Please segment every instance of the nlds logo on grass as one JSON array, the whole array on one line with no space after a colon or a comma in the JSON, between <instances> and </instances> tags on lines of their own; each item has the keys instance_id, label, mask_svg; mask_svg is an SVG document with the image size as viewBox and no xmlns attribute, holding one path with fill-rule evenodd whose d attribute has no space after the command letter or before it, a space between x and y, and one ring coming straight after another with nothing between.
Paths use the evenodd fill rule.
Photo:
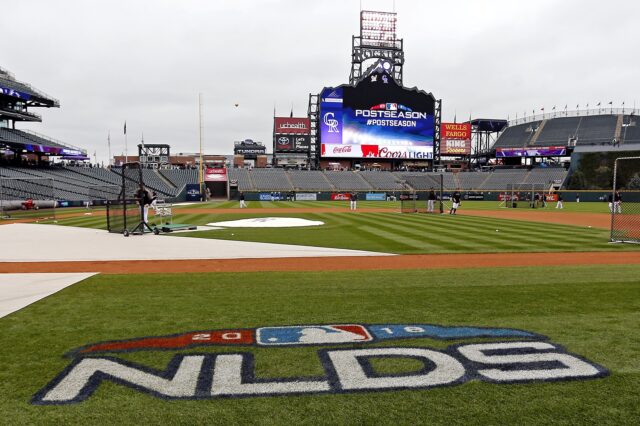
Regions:
<instances>
[{"instance_id":1,"label":"nlds logo on grass","mask_svg":"<svg viewBox=\"0 0 640 426\"><path fill-rule=\"evenodd\" d=\"M548 342L545 336L518 329L420 324L335 324L267 327L252 329L225 329L185 332L179 334L94 343L76 349L66 354L74 360L53 380L33 396L31 403L41 405L78 403L86 400L106 381L165 399L197 399L402 390L461 385L470 381L481 381L497 384L592 379L606 376L609 372L605 368L568 352L559 345ZM325 373L316 377L290 377L279 379L256 379L254 365L261 360L246 350L176 354L163 370L158 370L113 356L119 353L146 350L181 350L197 348L232 347L289 348L320 345L317 355ZM399 358L417 360L423 367L394 374L377 372L373 362ZM410 339L454 340L459 342L444 349L436 349L423 346L375 346L388 341ZM458 343L465 339L474 339L473 343Z\"/></svg>"}]
</instances>

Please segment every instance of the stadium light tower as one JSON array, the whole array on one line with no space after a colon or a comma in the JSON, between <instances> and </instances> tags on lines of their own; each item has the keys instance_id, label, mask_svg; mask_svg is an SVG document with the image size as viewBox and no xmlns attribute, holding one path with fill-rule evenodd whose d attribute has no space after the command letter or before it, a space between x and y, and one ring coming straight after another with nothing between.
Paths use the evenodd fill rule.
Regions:
<instances>
[{"instance_id":1,"label":"stadium light tower","mask_svg":"<svg viewBox=\"0 0 640 426\"><path fill-rule=\"evenodd\" d=\"M402 85L402 68L404 63L403 40L396 37L397 22L397 14L393 12L384 12L361 10L360 15L360 36L352 36L352 66L350 76L350 84L356 84L363 74L362 66L364 62L377 59L382 60L384 69L388 71L398 83Z\"/></svg>"}]
</instances>

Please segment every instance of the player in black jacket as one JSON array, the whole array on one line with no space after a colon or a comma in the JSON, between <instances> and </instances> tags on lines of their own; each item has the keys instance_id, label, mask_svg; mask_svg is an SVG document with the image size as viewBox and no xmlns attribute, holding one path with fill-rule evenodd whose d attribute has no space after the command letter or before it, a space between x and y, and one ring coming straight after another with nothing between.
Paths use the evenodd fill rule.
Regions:
<instances>
[{"instance_id":1,"label":"player in black jacket","mask_svg":"<svg viewBox=\"0 0 640 426\"><path fill-rule=\"evenodd\" d=\"M461 196L460 192L457 190L453 193L452 198L452 207L450 210L449 214L455 215L457 210L461 204L460 200Z\"/></svg>"}]
</instances>

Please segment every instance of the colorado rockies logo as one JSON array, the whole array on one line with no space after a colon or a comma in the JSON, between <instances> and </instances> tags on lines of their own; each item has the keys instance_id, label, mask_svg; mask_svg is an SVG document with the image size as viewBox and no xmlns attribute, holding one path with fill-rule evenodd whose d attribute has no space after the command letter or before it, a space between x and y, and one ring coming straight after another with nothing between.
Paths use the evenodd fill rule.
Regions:
<instances>
[{"instance_id":1,"label":"colorado rockies logo","mask_svg":"<svg viewBox=\"0 0 640 426\"><path fill-rule=\"evenodd\" d=\"M323 120L324 124L328 126L329 127L328 132L333 133L339 133L338 126L338 120L334 118L335 116L333 112L328 112L324 115Z\"/></svg>"},{"instance_id":2,"label":"colorado rockies logo","mask_svg":"<svg viewBox=\"0 0 640 426\"><path fill-rule=\"evenodd\" d=\"M102 382L108 381L165 399L205 399L229 397L270 396L298 394L360 392L405 389L427 389L435 387L459 385L471 381L482 381L498 384L599 378L609 374L605 368L568 352L559 345L548 342L545 336L518 329L459 326L442 326L430 324L334 324L266 327L254 329L224 329L195 331L171 335L94 343L73 350L66 355L74 359L67 368L33 397L31 402L38 405L78 403L89 398ZM254 353L244 351L215 353L210 352L179 354L172 359L164 370L157 370L112 356L117 353L145 350L181 350L199 347L256 347L331 346L318 349L318 357L325 374L317 377L300 377L264 380L254 377ZM402 347L374 346L379 342L425 338L440 340L475 339L474 343L452 345L443 350L424 347ZM398 359L414 359L422 365L420 369L397 374L383 374L375 370L373 360ZM491 339L478 344L477 339Z\"/></svg>"}]
</instances>

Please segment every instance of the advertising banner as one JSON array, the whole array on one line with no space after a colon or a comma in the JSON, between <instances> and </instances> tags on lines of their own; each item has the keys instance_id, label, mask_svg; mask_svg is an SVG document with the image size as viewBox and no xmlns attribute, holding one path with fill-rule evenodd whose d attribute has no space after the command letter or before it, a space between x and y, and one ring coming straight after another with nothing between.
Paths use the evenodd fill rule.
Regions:
<instances>
[{"instance_id":1,"label":"advertising banner","mask_svg":"<svg viewBox=\"0 0 640 426\"><path fill-rule=\"evenodd\" d=\"M206 168L204 180L206 181L225 182L227 181L227 172L226 168Z\"/></svg>"},{"instance_id":2,"label":"advertising banner","mask_svg":"<svg viewBox=\"0 0 640 426\"><path fill-rule=\"evenodd\" d=\"M310 148L310 135L275 135L275 143L276 141L275 150L278 152L301 151L307 152Z\"/></svg>"},{"instance_id":3,"label":"advertising banner","mask_svg":"<svg viewBox=\"0 0 640 426\"><path fill-rule=\"evenodd\" d=\"M0 85L0 94L4 95L18 98L26 101L30 100L31 96L30 94L22 92L9 88L4 87Z\"/></svg>"},{"instance_id":4,"label":"advertising banner","mask_svg":"<svg viewBox=\"0 0 640 426\"><path fill-rule=\"evenodd\" d=\"M259 200L262 201L271 201L273 197L272 196L270 193L260 193L259 196Z\"/></svg>"},{"instance_id":5,"label":"advertising banner","mask_svg":"<svg viewBox=\"0 0 640 426\"><path fill-rule=\"evenodd\" d=\"M484 200L484 194L480 193L466 193L463 198L466 200Z\"/></svg>"},{"instance_id":6,"label":"advertising banner","mask_svg":"<svg viewBox=\"0 0 640 426\"><path fill-rule=\"evenodd\" d=\"M345 85L334 88L324 88L320 96L320 135L323 157L352 157L426 159L433 158L435 100L433 96L417 89L408 89L401 86L385 71L376 71L355 86Z\"/></svg>"},{"instance_id":7,"label":"advertising banner","mask_svg":"<svg viewBox=\"0 0 640 426\"><path fill-rule=\"evenodd\" d=\"M305 117L304 118L290 117L274 117L274 132L276 135L283 134L295 134L310 135L310 119Z\"/></svg>"},{"instance_id":8,"label":"advertising banner","mask_svg":"<svg viewBox=\"0 0 640 426\"><path fill-rule=\"evenodd\" d=\"M446 155L469 155L471 152L471 123L441 123L441 154Z\"/></svg>"},{"instance_id":9,"label":"advertising banner","mask_svg":"<svg viewBox=\"0 0 640 426\"><path fill-rule=\"evenodd\" d=\"M348 193L332 193L331 196L331 200L336 201L346 201L350 200L350 194Z\"/></svg>"},{"instance_id":10,"label":"advertising banner","mask_svg":"<svg viewBox=\"0 0 640 426\"><path fill-rule=\"evenodd\" d=\"M386 201L386 193L366 193L365 196L365 200L368 201Z\"/></svg>"},{"instance_id":11,"label":"advertising banner","mask_svg":"<svg viewBox=\"0 0 640 426\"><path fill-rule=\"evenodd\" d=\"M566 156L566 147L560 146L552 146L550 147L522 148L496 148L496 157L525 157L548 156Z\"/></svg>"},{"instance_id":12,"label":"advertising banner","mask_svg":"<svg viewBox=\"0 0 640 426\"><path fill-rule=\"evenodd\" d=\"M186 201L201 201L200 185L198 184L187 184L186 187Z\"/></svg>"},{"instance_id":13,"label":"advertising banner","mask_svg":"<svg viewBox=\"0 0 640 426\"><path fill-rule=\"evenodd\" d=\"M317 194L315 193L296 193L295 196L296 201L316 201L317 199Z\"/></svg>"}]
</instances>

